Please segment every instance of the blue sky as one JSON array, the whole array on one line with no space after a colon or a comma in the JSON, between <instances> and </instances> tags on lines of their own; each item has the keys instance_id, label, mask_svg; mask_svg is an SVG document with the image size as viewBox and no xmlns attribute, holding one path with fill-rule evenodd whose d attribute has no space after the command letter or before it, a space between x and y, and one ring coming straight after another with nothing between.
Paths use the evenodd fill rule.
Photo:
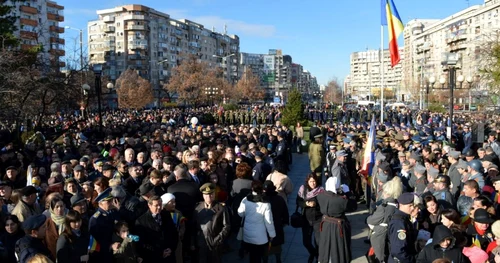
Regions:
<instances>
[{"instance_id":1,"label":"blue sky","mask_svg":"<svg viewBox=\"0 0 500 263\"><path fill-rule=\"evenodd\" d=\"M96 19L97 15L95 11L133 3L145 5L169 14L172 18L179 19L185 18L202 24L208 28L216 27L216 31L222 32L226 23L228 27L228 34L237 34L240 38L240 52L267 53L269 49L281 49L284 53L292 56L293 62L301 64L318 78L319 84L325 84L332 78L343 79L349 72L349 57L352 52L362 51L368 48L377 50L380 46L380 0L313 0L309 1L287 0L254 0L250 1L232 0L185 0L169 1L149 0L133 2L114 0L107 1L99 0L78 1L74 0L55 0L61 5L65 6L65 22L61 25L85 29L87 21ZM416 0L394 0L404 24L411 19L435 19L444 18L471 5L482 4L484 0ZM67 29L65 35L67 53L77 42L78 32ZM403 41L401 35L399 41L401 46ZM385 44L387 49L387 39L384 39Z\"/></svg>"}]
</instances>

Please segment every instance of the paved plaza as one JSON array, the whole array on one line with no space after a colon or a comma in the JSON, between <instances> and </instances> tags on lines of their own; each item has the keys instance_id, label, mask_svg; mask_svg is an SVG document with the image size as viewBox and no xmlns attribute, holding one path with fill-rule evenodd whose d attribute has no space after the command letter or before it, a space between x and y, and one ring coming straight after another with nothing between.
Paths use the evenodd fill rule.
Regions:
<instances>
[{"instance_id":1,"label":"paved plaza","mask_svg":"<svg viewBox=\"0 0 500 263\"><path fill-rule=\"evenodd\" d=\"M368 212L365 205L360 205L357 212L347 214L352 226L352 248L353 262L358 263L365 263L367 261L364 255L370 246L363 242L366 238L368 233L368 229L365 223ZM287 263L306 263L309 255L307 251L302 244L302 234L301 229L296 229L289 226L285 226L285 243L282 248L282 262ZM294 192L288 197L288 206L290 215L295 211L296 203L296 197L298 190L303 183L308 172L310 172L309 161L307 153L293 155L293 162L291 166L291 170L288 175L293 182L294 186ZM233 251L224 255L224 262L248 262L248 255L241 261L238 256L239 241L233 239L230 243ZM273 256L268 259L270 263L276 262Z\"/></svg>"}]
</instances>

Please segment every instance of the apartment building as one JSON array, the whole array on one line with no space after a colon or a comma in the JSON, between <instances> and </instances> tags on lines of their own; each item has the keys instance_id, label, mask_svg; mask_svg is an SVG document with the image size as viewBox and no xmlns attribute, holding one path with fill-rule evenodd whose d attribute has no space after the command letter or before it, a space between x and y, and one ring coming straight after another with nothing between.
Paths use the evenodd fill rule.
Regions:
<instances>
[{"instance_id":1,"label":"apartment building","mask_svg":"<svg viewBox=\"0 0 500 263\"><path fill-rule=\"evenodd\" d=\"M428 85L430 77L437 79L443 76L448 84L446 67L441 65L443 52L458 53L461 59L458 66L457 76L462 75L466 79L477 80L476 76L480 75L479 71L485 54L481 54L482 46L487 42L498 38L498 31L500 28L500 18L499 14L500 0L486 0L482 5L471 6L441 20L431 21L424 23L419 20L413 20L408 23L405 30L405 48L409 53L409 61L404 63L404 82L405 88L414 90L414 93L418 93L420 89ZM480 89L486 87L486 83L476 83Z\"/></svg>"},{"instance_id":2,"label":"apartment building","mask_svg":"<svg viewBox=\"0 0 500 263\"><path fill-rule=\"evenodd\" d=\"M21 49L26 50L33 48L37 46L41 46L43 51L42 58L49 63L47 64L57 68L64 67L65 63L61 60L65 53L64 47L65 41L61 38L60 34L64 33L64 28L60 26L64 19L64 6L58 5L55 1L41 0L27 0L23 1L7 1L3 4L15 7L12 13L18 17L15 23L17 30L14 34L21 40Z\"/></svg>"},{"instance_id":3,"label":"apartment building","mask_svg":"<svg viewBox=\"0 0 500 263\"><path fill-rule=\"evenodd\" d=\"M304 70L302 65L297 63L292 63L292 57L288 55L283 55L281 50L277 49L270 49L267 54L258 54L241 52L239 60L240 76L247 69L251 69L254 75L259 77L261 81L260 84L261 88L266 89L266 100L270 101L274 96L286 96L290 88L297 87L303 94L309 94L312 87L317 88L318 87L316 78L307 71Z\"/></svg>"},{"instance_id":4,"label":"apartment building","mask_svg":"<svg viewBox=\"0 0 500 263\"><path fill-rule=\"evenodd\" d=\"M128 68L136 69L141 77L148 79L155 89L159 91L163 83L167 82L172 73L172 69L180 64L185 54L194 54L202 61L208 62L210 66L219 66L223 68L224 76L230 81L234 83L239 77L238 59L240 50L239 45L239 37L235 35L228 35L227 32L219 33L209 29L198 23L184 19L175 19L164 13L143 5L126 5L97 11L98 20L88 22L88 39L90 64L98 63L103 65L103 74L108 76L111 80L115 80ZM156 96L160 96L159 92Z\"/></svg>"},{"instance_id":5,"label":"apartment building","mask_svg":"<svg viewBox=\"0 0 500 263\"><path fill-rule=\"evenodd\" d=\"M389 89L396 95L397 99L406 98L407 96L401 88L402 63L397 64L393 69L391 66L390 53L388 49L383 50L383 56L384 66L382 70L381 69L382 64L380 58L380 50L370 50L352 53L350 57L350 72L347 84L348 92L353 98L356 97L360 99L371 99L374 90L380 90L381 84L381 79L382 73L384 78L384 90ZM405 58L404 49L399 47L399 51L402 62Z\"/></svg>"}]
</instances>

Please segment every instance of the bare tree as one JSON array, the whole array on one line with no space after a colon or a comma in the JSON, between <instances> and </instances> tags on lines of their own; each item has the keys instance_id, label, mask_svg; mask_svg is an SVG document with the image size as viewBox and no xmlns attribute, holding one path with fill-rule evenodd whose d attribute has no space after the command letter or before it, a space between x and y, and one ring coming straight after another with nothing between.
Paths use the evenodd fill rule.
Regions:
<instances>
[{"instance_id":1,"label":"bare tree","mask_svg":"<svg viewBox=\"0 0 500 263\"><path fill-rule=\"evenodd\" d=\"M342 102L342 87L337 78L333 78L327 83L324 94L323 99L324 102L331 102L337 104L341 104Z\"/></svg>"},{"instance_id":2,"label":"bare tree","mask_svg":"<svg viewBox=\"0 0 500 263\"><path fill-rule=\"evenodd\" d=\"M177 94L178 98L178 101L183 102L187 104L191 104L195 106L200 104L205 103L210 99L206 91L214 87L218 87L220 89L224 88L227 84L221 75L219 69L211 69L206 62L200 61L197 56L192 55L188 55L180 64L172 70L172 76L164 87L168 92Z\"/></svg>"},{"instance_id":3,"label":"bare tree","mask_svg":"<svg viewBox=\"0 0 500 263\"><path fill-rule=\"evenodd\" d=\"M153 90L151 85L149 81L139 76L136 71L132 69L128 69L122 73L116 82L117 87L118 103L120 108L128 108L139 109L144 107L150 103L154 100Z\"/></svg>"},{"instance_id":4,"label":"bare tree","mask_svg":"<svg viewBox=\"0 0 500 263\"><path fill-rule=\"evenodd\" d=\"M260 79L253 74L252 70L247 68L244 73L241 79L237 83L234 88L233 98L237 100L246 100L244 101L252 102L264 99L265 95L264 89L260 87Z\"/></svg>"}]
</instances>

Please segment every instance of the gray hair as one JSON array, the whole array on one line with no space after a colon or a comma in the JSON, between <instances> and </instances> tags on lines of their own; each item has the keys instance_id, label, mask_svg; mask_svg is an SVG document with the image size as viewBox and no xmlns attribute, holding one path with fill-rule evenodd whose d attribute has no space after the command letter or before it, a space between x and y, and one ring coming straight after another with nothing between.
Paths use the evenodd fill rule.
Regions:
<instances>
[{"instance_id":1,"label":"gray hair","mask_svg":"<svg viewBox=\"0 0 500 263\"><path fill-rule=\"evenodd\" d=\"M153 165L157 165L161 166L162 160L158 159L157 159L153 161Z\"/></svg>"},{"instance_id":2,"label":"gray hair","mask_svg":"<svg viewBox=\"0 0 500 263\"><path fill-rule=\"evenodd\" d=\"M183 165L177 165L174 169L174 174L177 180L178 179L186 179L188 178L186 166L182 164Z\"/></svg>"},{"instance_id":3,"label":"gray hair","mask_svg":"<svg viewBox=\"0 0 500 263\"><path fill-rule=\"evenodd\" d=\"M111 194L110 192L111 196L112 196L116 198L125 198L127 194L123 188L122 186L118 185L113 187L112 186Z\"/></svg>"},{"instance_id":4,"label":"gray hair","mask_svg":"<svg viewBox=\"0 0 500 263\"><path fill-rule=\"evenodd\" d=\"M50 167L51 172L59 172L61 169L61 164L59 162L55 162L51 164Z\"/></svg>"}]
</instances>

